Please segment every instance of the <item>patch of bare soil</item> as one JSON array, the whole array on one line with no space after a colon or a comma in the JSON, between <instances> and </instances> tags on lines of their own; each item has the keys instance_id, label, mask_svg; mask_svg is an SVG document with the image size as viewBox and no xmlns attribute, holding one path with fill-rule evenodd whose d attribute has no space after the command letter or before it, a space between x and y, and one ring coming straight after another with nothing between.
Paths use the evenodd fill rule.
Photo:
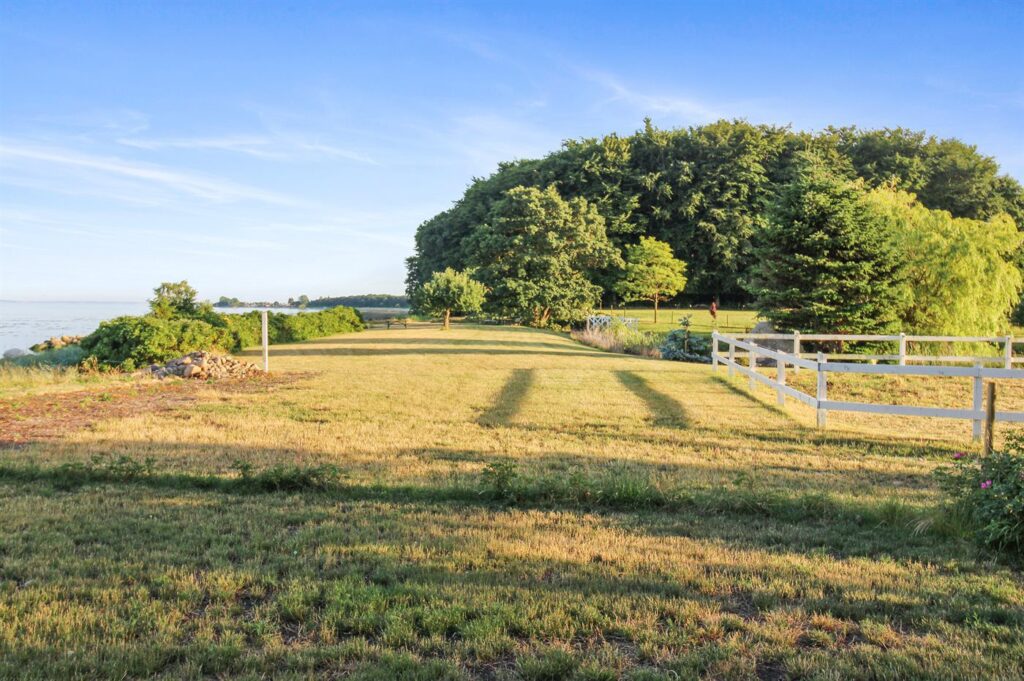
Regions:
<instances>
[{"instance_id":1,"label":"patch of bare soil","mask_svg":"<svg viewBox=\"0 0 1024 681\"><path fill-rule=\"evenodd\" d=\"M158 412L179 409L197 401L202 391L213 389L218 394L270 392L301 377L297 374L252 377L246 379L202 382L180 380L164 381L142 380L135 382L72 392L30 395L0 399L0 448L13 447L36 441L53 441L107 419L130 416L145 412Z\"/></svg>"}]
</instances>

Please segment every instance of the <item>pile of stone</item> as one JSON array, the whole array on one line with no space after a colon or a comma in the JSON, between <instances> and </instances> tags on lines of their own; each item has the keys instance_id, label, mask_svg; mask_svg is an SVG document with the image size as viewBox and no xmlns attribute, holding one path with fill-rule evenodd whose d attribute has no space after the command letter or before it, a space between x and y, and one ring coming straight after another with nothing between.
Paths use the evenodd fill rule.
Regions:
<instances>
[{"instance_id":1,"label":"pile of stone","mask_svg":"<svg viewBox=\"0 0 1024 681\"><path fill-rule=\"evenodd\" d=\"M171 360L166 365L152 364L149 369L152 375L156 378L162 379L172 376L193 379L226 378L248 378L261 375L263 372L253 364L218 355L203 351L196 351L180 358Z\"/></svg>"},{"instance_id":2,"label":"pile of stone","mask_svg":"<svg viewBox=\"0 0 1024 681\"><path fill-rule=\"evenodd\" d=\"M73 336L65 335L58 337L52 337L49 339L41 342L30 347L32 351L37 353L52 350L59 349L69 345L79 344L85 336Z\"/></svg>"}]
</instances>

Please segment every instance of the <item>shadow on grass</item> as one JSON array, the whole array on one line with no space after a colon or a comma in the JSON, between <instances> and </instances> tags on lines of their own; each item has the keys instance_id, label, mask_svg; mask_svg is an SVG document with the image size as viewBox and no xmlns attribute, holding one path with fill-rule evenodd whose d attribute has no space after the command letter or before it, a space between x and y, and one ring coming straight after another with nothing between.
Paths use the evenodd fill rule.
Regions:
<instances>
[{"instance_id":1,"label":"shadow on grass","mask_svg":"<svg viewBox=\"0 0 1024 681\"><path fill-rule=\"evenodd\" d=\"M586 466L581 456L547 457L546 466L517 466L504 456L480 455L476 459L488 465L482 472L435 485L349 482L341 468L328 465L273 465L262 468L235 465L238 475L161 471L123 455L100 464L81 463L44 466L28 463L0 463L0 486L9 487L4 496L27 484L44 484L57 492L74 493L83 488L109 486L183 492L204 492L248 496L303 495L308 502L314 500L406 504L432 504L581 513L613 514L630 513L641 531L690 536L695 524L713 517L720 518L721 532L754 548L773 551L793 547L823 549L837 556L891 554L925 561L949 558L950 538L946 528L935 527L911 537L911 527L931 510L885 498L846 498L812 488L794 491L781 487L764 487L748 482L741 484L675 481L656 475L663 467L647 464ZM774 529L761 534L748 532L751 522L771 523ZM456 451L455 456L468 459L470 452Z\"/></svg>"},{"instance_id":2,"label":"shadow on grass","mask_svg":"<svg viewBox=\"0 0 1024 681\"><path fill-rule=\"evenodd\" d=\"M523 341L457 338L449 338L439 333L438 337L432 338L417 337L413 338L391 337L384 338L344 337L317 339L318 343L326 345L375 345L384 347L389 346L429 346L482 347L537 348L576 350L580 349L574 342L568 341L562 343L538 341Z\"/></svg>"},{"instance_id":3,"label":"shadow on grass","mask_svg":"<svg viewBox=\"0 0 1024 681\"><path fill-rule=\"evenodd\" d=\"M509 426L521 410L524 402L535 381L535 369L514 369L490 408L478 418L477 423L483 426Z\"/></svg>"},{"instance_id":4,"label":"shadow on grass","mask_svg":"<svg viewBox=\"0 0 1024 681\"><path fill-rule=\"evenodd\" d=\"M477 347L448 348L442 347L412 348L392 348L384 347L379 349L363 348L329 348L314 346L271 349L271 360L275 357L344 356L382 357L386 356L463 355L500 356L543 356L566 357L584 357L592 359L630 359L625 355L605 353L597 350L587 351L576 345L566 346L564 351L550 350L540 350L525 348L520 350L491 348L485 343Z\"/></svg>"},{"instance_id":5,"label":"shadow on grass","mask_svg":"<svg viewBox=\"0 0 1024 681\"><path fill-rule=\"evenodd\" d=\"M628 371L616 371L615 374L620 383L643 401L646 405L655 426L682 428L689 428L690 420L683 405L676 399L651 387L647 379L636 372Z\"/></svg>"}]
</instances>

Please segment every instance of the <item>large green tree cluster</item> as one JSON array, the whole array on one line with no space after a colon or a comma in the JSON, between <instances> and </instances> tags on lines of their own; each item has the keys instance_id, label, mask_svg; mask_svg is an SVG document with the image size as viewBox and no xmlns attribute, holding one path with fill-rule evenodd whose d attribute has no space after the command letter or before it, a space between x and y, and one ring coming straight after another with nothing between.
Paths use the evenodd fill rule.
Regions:
<instances>
[{"instance_id":1,"label":"large green tree cluster","mask_svg":"<svg viewBox=\"0 0 1024 681\"><path fill-rule=\"evenodd\" d=\"M887 187L913 193L924 209L948 211L952 219L971 219L992 227L1004 213L1024 228L1024 191L1016 180L1000 174L997 162L957 139L939 139L907 129L864 130L834 127L815 134L741 121L722 121L688 129L660 130L649 122L632 136L573 140L545 158L504 163L491 177L475 179L455 205L422 224L417 231L415 255L408 261L408 288L411 293L439 270L477 268L491 291L488 304L496 309L506 302L518 310L530 296L528 279L517 275L536 265L513 267L509 258L485 263L484 244L491 242L493 254L501 255L502 213L519 210L519 224L522 228L523 203L555 200L520 194L510 202L509 192L523 186L566 202L586 201L589 224L600 220L603 237L617 253L649 236L668 244L674 255L687 263L687 296L698 301L752 302L756 296L744 283L752 279L757 245L785 191L805 173L806 156L811 153L837 182L853 182L861 193ZM576 299L614 296L622 271L614 253L601 248L602 257L577 259L572 269L583 274L569 283Z\"/></svg>"}]
</instances>

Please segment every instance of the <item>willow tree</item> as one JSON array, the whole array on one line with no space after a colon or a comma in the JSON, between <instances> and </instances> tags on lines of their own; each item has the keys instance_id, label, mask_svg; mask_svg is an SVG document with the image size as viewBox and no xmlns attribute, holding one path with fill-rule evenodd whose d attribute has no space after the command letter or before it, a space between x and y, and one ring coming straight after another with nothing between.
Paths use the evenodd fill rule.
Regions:
<instances>
[{"instance_id":1,"label":"willow tree","mask_svg":"<svg viewBox=\"0 0 1024 681\"><path fill-rule=\"evenodd\" d=\"M869 194L871 205L887 219L891 237L899 251L907 274L903 284L907 292L907 303L903 315L904 329L919 334L942 335L990 336L1007 331L1009 314L1020 296L1023 276L1014 262L1023 238L1008 215L1002 213L988 220L955 218L945 210L929 210L908 193L880 187Z\"/></svg>"},{"instance_id":2,"label":"willow tree","mask_svg":"<svg viewBox=\"0 0 1024 681\"><path fill-rule=\"evenodd\" d=\"M669 245L652 237L641 237L638 243L626 247L626 259L625 273L616 286L616 291L624 301L634 301L645 300L653 303L655 324L658 320L658 303L668 299L683 291L687 281L685 274L686 264L675 257Z\"/></svg>"}]
</instances>

